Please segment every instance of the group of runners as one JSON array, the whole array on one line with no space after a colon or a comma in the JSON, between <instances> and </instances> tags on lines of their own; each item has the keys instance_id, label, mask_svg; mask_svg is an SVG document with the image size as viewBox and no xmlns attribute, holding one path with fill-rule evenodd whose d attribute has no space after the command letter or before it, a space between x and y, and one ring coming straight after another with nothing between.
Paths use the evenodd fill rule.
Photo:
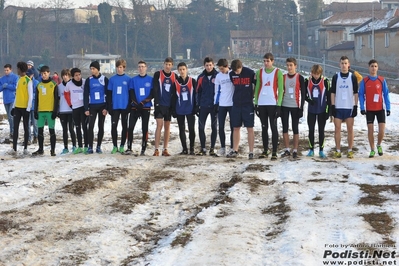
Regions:
<instances>
[{"instance_id":1,"label":"group of runners","mask_svg":"<svg viewBox=\"0 0 399 266\"><path fill-rule=\"evenodd\" d=\"M248 141L248 159L254 159L254 131L255 115L260 118L263 149L258 158L268 158L271 152L271 160L276 160L279 140L277 121L281 117L284 151L280 156L298 158L299 120L304 114L304 104L308 105L307 114L309 149L307 156L315 156L315 129L317 121L319 138L318 156L325 159L324 146L326 121L333 116L335 128L335 148L334 157L341 158L341 124L346 123L348 143L347 158L353 158L354 120L360 106L360 113L366 116L371 158L377 153L383 155L381 144L383 140L386 116L390 116L390 99L386 80L378 74L378 62L374 59L369 61L369 74L365 78L357 77L350 67L349 57L342 56L340 60L340 71L333 76L331 82L324 76L321 65L313 65L307 78L297 72L296 58L286 58L286 73L274 66L274 55L267 52L263 57L263 67L255 71L243 65L239 59L233 60L230 65L227 59L219 59L215 65L213 58L207 57L203 60L204 70L196 79L188 75L188 67L183 61L177 64L177 74L173 70L173 59L169 57L164 60L163 67L151 77L147 73L147 64L143 61L138 62L138 75L131 77L125 73L126 61L122 59L116 61L116 74L109 78L101 74L99 62L93 61L90 65L91 76L86 79L82 78L81 69L62 69L59 83L52 78L49 66L40 66L40 76L36 78L32 61L30 66L24 62L17 62L18 76L13 73L10 63L4 66L4 76L0 78L0 88L8 118L13 145L11 153L16 154L19 126L22 118L24 131L23 153L28 154L27 146L31 140L30 125L37 123L37 132L38 150L31 155L44 155L44 125L48 124L50 139L50 155L55 156L56 135L54 130L56 118L60 120L63 130L63 153L83 154L103 153L101 146L104 134L104 122L107 115L111 116L112 127L111 131L113 146L111 153L132 154L133 134L136 123L141 117L142 131L140 155L145 155L148 138L148 127L152 107L156 121L154 156L170 156L168 149L171 119L176 117L182 149L181 155L203 155L235 157L239 156L240 131L243 126L247 129ZM198 120L198 131L201 149L195 152L195 125L196 115ZM211 134L208 148L205 133L208 115L210 116ZM227 146L225 129L227 115L229 115L230 136ZM378 124L378 135L376 148L374 138L374 121L376 117ZM289 120L293 134L293 148L289 144ZM97 143L94 147L94 128L97 120ZM118 126L121 120L122 131L118 139ZM220 140L220 148L216 151L217 134ZM188 146L186 135L186 120L189 134ZM269 147L269 126L271 133L271 147ZM68 144L69 134L73 146ZM163 131L163 138L161 150L161 136Z\"/></svg>"}]
</instances>

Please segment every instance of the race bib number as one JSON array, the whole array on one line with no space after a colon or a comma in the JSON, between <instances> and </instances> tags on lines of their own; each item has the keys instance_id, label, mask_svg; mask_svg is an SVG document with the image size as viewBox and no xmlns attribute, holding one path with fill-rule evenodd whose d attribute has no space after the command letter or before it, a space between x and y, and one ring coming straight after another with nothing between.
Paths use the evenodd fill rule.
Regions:
<instances>
[{"instance_id":1,"label":"race bib number","mask_svg":"<svg viewBox=\"0 0 399 266\"><path fill-rule=\"evenodd\" d=\"M99 92L95 92L94 94L95 98L95 100L100 100L100 93Z\"/></svg>"},{"instance_id":2,"label":"race bib number","mask_svg":"<svg viewBox=\"0 0 399 266\"><path fill-rule=\"evenodd\" d=\"M117 88L117 94L122 94L122 88L123 87L119 86Z\"/></svg>"},{"instance_id":3,"label":"race bib number","mask_svg":"<svg viewBox=\"0 0 399 266\"><path fill-rule=\"evenodd\" d=\"M379 102L379 96L381 95L377 94L374 94L374 102Z\"/></svg>"},{"instance_id":4,"label":"race bib number","mask_svg":"<svg viewBox=\"0 0 399 266\"><path fill-rule=\"evenodd\" d=\"M46 95L46 88L44 87L41 88L42 91L42 95Z\"/></svg>"},{"instance_id":5,"label":"race bib number","mask_svg":"<svg viewBox=\"0 0 399 266\"><path fill-rule=\"evenodd\" d=\"M79 93L78 98L79 100L83 100L83 93Z\"/></svg>"},{"instance_id":6,"label":"race bib number","mask_svg":"<svg viewBox=\"0 0 399 266\"><path fill-rule=\"evenodd\" d=\"M140 88L140 96L145 96L145 88Z\"/></svg>"},{"instance_id":7,"label":"race bib number","mask_svg":"<svg viewBox=\"0 0 399 266\"><path fill-rule=\"evenodd\" d=\"M314 91L313 89L313 98L318 98L319 96L319 92L316 88Z\"/></svg>"},{"instance_id":8,"label":"race bib number","mask_svg":"<svg viewBox=\"0 0 399 266\"><path fill-rule=\"evenodd\" d=\"M294 89L293 88L289 88L289 93L292 94L294 93Z\"/></svg>"},{"instance_id":9,"label":"race bib number","mask_svg":"<svg viewBox=\"0 0 399 266\"><path fill-rule=\"evenodd\" d=\"M187 92L183 92L182 95L182 97L183 101L187 101L188 99L188 93Z\"/></svg>"},{"instance_id":10,"label":"race bib number","mask_svg":"<svg viewBox=\"0 0 399 266\"><path fill-rule=\"evenodd\" d=\"M165 89L168 93L170 90L170 84L165 84Z\"/></svg>"}]
</instances>

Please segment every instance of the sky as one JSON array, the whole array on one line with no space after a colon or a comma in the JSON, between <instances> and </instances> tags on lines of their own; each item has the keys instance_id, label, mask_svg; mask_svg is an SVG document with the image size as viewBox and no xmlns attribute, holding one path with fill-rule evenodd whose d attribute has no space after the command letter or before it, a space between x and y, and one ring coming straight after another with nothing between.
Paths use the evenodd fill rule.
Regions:
<instances>
[{"instance_id":1,"label":"sky","mask_svg":"<svg viewBox=\"0 0 399 266\"><path fill-rule=\"evenodd\" d=\"M19 155L15 159L8 154L11 145L2 142L9 133L6 121L0 121L0 265L83 265L87 266L108 265L194 266L213 265L309 266L332 265L340 261L347 265L399 265L398 252L399 235L398 180L399 95L391 93L392 115L387 118L386 135L383 143L384 155L370 159L365 118L359 114L355 119L355 159L332 159L330 155L334 145L332 123L327 122L325 150L329 158L324 160L306 157L307 122L305 117L299 125L301 143L300 160L281 159L276 160L262 159L247 160L246 130L241 129L241 148L239 158L233 159L205 156L180 156L181 147L175 118L171 123L170 157L111 155L110 116L106 117L103 154L83 155L60 155L62 147L60 122L56 120L57 156L51 157L49 153L49 136L45 127L45 155L38 157L22 156L21 144L18 144ZM261 152L260 132L261 126L257 117L255 123L255 155ZM134 133L133 150L137 153L140 149L141 125L139 120ZM147 155L152 155L155 123L151 116ZM359 253L383 252L390 257L359 259ZM203 68L189 69L190 75L196 77ZM255 62L247 65L258 70L261 63ZM0 93L0 115L5 112ZM350 253L358 258L337 258ZM37 145L29 145L29 152L36 151ZM206 131L209 144L210 119ZM385 243L384 249L372 246ZM347 145L343 132L343 148ZM278 119L278 126L281 133L281 123Z\"/></svg>"},{"instance_id":2,"label":"sky","mask_svg":"<svg viewBox=\"0 0 399 266\"><path fill-rule=\"evenodd\" d=\"M28 1L18 0L6 0L6 5L28 6L37 6L43 3L43 1L39 0L32 0ZM350 2L354 3L361 2L371 2L374 0L361 0L363 1L357 0L324 0L324 2L328 4L332 2ZM91 4L97 5L103 2L105 2L101 0L87 0L89 1L84 1L84 6ZM78 1L74 0L76 1L70 1L74 3L74 7L79 7L83 5L82 2ZM238 1L237 1L232 0L233 4L236 6ZM109 1L110 4L113 1ZM125 2L129 4L129 1Z\"/></svg>"}]
</instances>

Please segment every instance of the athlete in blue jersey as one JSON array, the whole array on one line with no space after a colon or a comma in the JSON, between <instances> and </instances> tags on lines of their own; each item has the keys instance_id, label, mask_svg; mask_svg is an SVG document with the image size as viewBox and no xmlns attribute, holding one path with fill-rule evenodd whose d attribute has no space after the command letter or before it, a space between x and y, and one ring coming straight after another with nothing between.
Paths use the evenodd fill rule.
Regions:
<instances>
[{"instance_id":1,"label":"athlete in blue jersey","mask_svg":"<svg viewBox=\"0 0 399 266\"><path fill-rule=\"evenodd\" d=\"M94 125L96 120L97 114L99 119L98 124L98 129L97 144L96 153L102 153L101 146L102 141L104 133L104 126L105 118L107 114L107 98L106 96L108 84L108 78L100 74L100 65L98 61L93 61L90 65L90 69L92 76L86 79L85 83L83 101L84 99L84 107L86 116L90 117L89 121L88 138L89 146L86 154L93 154L94 129Z\"/></svg>"},{"instance_id":2,"label":"athlete in blue jersey","mask_svg":"<svg viewBox=\"0 0 399 266\"><path fill-rule=\"evenodd\" d=\"M128 155L132 154L133 132L137 121L141 116L142 124L142 135L141 150L140 155L144 156L147 144L148 138L148 128L150 113L151 108L152 104L151 100L153 99L153 78L147 75L147 64L143 61L138 61L138 68L139 74L131 79L129 85L129 92L131 104L130 109L129 123L128 132L128 148L124 154Z\"/></svg>"},{"instance_id":3,"label":"athlete in blue jersey","mask_svg":"<svg viewBox=\"0 0 399 266\"><path fill-rule=\"evenodd\" d=\"M164 156L170 156L167 150L169 141L170 132L171 110L171 105L172 87L178 76L172 71L173 63L173 58L168 57L164 60L163 69L154 73L153 81L154 99L154 107L155 105L154 115L157 124L156 128L155 137L155 150L153 156L159 156L159 149L161 133L163 126L164 128L164 141L163 146L164 146L162 154Z\"/></svg>"},{"instance_id":4,"label":"athlete in blue jersey","mask_svg":"<svg viewBox=\"0 0 399 266\"><path fill-rule=\"evenodd\" d=\"M176 81L174 85L174 93L172 99L172 116L177 118L178 123L180 140L182 145L182 149L181 155L188 155L186 154L194 155L195 129L195 100L196 92L195 94L196 83L195 79L188 76L188 71L187 66L184 62L180 62L177 67L180 75ZM186 140L185 125L185 121L187 118L188 129L189 131L190 151L188 152Z\"/></svg>"},{"instance_id":5,"label":"athlete in blue jersey","mask_svg":"<svg viewBox=\"0 0 399 266\"><path fill-rule=\"evenodd\" d=\"M214 63L212 58L206 57L203 62L205 70L198 76L197 83L196 93L197 111L196 111L199 118L198 122L199 134L201 146L201 150L196 154L201 156L206 155L206 140L205 129L206 121L209 114L211 118L211 143L210 148L209 155L216 156L214 148L216 142L217 134L217 113L214 107L215 85L215 78L218 73L214 67Z\"/></svg>"},{"instance_id":6,"label":"athlete in blue jersey","mask_svg":"<svg viewBox=\"0 0 399 266\"><path fill-rule=\"evenodd\" d=\"M116 66L117 74L113 76L109 79L108 89L111 93L109 95L110 97L109 102L113 104L108 108L112 121L112 128L111 132L113 144L113 149L110 154L114 154L118 152L124 153L124 145L126 141L127 133L127 123L128 115L130 110L129 95L129 83L131 78L125 74L126 62L124 59L116 60ZM122 124L121 143L118 151L117 141L118 135L117 129L119 120L120 118Z\"/></svg>"}]
</instances>

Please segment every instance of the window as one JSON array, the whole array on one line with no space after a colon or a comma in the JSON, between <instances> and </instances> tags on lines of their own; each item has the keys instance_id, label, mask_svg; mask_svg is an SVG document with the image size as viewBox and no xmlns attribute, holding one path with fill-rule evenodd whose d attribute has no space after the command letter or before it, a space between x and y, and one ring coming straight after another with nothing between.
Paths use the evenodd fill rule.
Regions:
<instances>
[{"instance_id":1,"label":"window","mask_svg":"<svg viewBox=\"0 0 399 266\"><path fill-rule=\"evenodd\" d=\"M359 36L358 39L358 49L362 49L364 45L363 44L363 40L362 36Z\"/></svg>"},{"instance_id":2,"label":"window","mask_svg":"<svg viewBox=\"0 0 399 266\"><path fill-rule=\"evenodd\" d=\"M368 38L368 48L373 48L373 42L372 35L369 35Z\"/></svg>"},{"instance_id":3,"label":"window","mask_svg":"<svg viewBox=\"0 0 399 266\"><path fill-rule=\"evenodd\" d=\"M385 47L389 47L390 43L389 33L385 33Z\"/></svg>"}]
</instances>

